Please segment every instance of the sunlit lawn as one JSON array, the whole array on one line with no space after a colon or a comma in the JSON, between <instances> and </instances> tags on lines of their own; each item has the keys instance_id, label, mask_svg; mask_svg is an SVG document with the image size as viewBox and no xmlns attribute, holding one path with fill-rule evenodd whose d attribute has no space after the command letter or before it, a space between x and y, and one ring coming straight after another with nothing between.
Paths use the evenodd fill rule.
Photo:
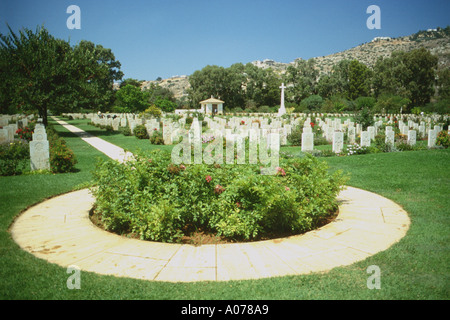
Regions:
<instances>
[{"instance_id":1,"label":"sunlit lawn","mask_svg":"<svg viewBox=\"0 0 450 320\"><path fill-rule=\"evenodd\" d=\"M0 178L0 299L231 299L439 299L450 299L450 279L448 273L448 265L450 261L450 239L448 230L450 225L450 200L448 196L450 184L450 150L431 150L373 154L354 156L321 158L329 164L331 171L341 169L350 174L349 185L378 193L397 202L409 213L412 223L407 235L398 243L387 250L347 267L338 267L327 273L244 281L186 283L166 283L104 276L82 271L81 290L68 290L66 284L68 275L66 269L37 258L21 249L11 238L8 229L16 216L29 206L46 198L88 185L97 158L105 156L60 126L56 126L78 158L77 172L57 175L26 175ZM87 120L75 120L70 122L130 151L152 149L148 141L111 133L87 125ZM369 290L366 284L368 275L366 271L369 265L378 265L382 273L380 290ZM290 147L289 152L300 155L299 148Z\"/></svg>"}]
</instances>

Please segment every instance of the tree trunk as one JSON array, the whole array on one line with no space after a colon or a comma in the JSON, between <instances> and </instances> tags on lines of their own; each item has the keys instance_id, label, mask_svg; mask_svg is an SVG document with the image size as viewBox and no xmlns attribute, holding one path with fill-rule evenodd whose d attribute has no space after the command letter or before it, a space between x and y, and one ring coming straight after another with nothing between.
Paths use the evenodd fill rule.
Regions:
<instances>
[{"instance_id":1,"label":"tree trunk","mask_svg":"<svg viewBox=\"0 0 450 320\"><path fill-rule=\"evenodd\" d=\"M39 112L39 117L42 118L42 123L43 123L46 128L48 124L48 122L47 112L46 108L44 109L38 108Z\"/></svg>"}]
</instances>

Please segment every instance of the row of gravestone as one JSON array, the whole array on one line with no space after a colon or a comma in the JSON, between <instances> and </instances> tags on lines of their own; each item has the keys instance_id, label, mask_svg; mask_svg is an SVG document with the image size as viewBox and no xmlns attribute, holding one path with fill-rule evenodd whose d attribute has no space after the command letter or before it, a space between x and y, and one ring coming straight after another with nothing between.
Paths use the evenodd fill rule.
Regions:
<instances>
[{"instance_id":1,"label":"row of gravestone","mask_svg":"<svg viewBox=\"0 0 450 320\"><path fill-rule=\"evenodd\" d=\"M204 119L209 129L224 136L238 135L242 137L250 137L250 130L255 132L254 136L259 141L260 137L268 137L268 133L278 133L280 138L280 144L285 145L287 141L287 136L292 132L292 128L299 125L303 125L302 144L302 151L312 151L314 147L314 135L310 124L312 118L292 118L283 120L278 118L256 117L232 117L225 119L218 116L211 118L205 115ZM116 117L100 117L94 114L91 122L103 125L111 125L115 131L118 126L129 126L132 132L137 125L145 125L150 136L154 131L162 129L164 144L170 145L179 140L179 129L185 129L186 118L181 118L177 121L167 118L162 118L161 122L155 119L150 120L129 114L123 114ZM375 125L367 128L367 132L363 132L360 124L352 122L348 118L343 124L340 118L331 119L327 117L324 122L320 117L315 119L316 123L320 126L326 139L333 144L333 151L337 153L342 152L343 142L340 132L347 127L348 133L348 144L356 143L356 135L361 135L361 146L370 146L370 141L374 139L379 127L383 124L383 119L375 117ZM428 132L430 147L434 146L436 132L440 131L438 126L432 131L430 124L432 119L428 117L427 122L423 121L419 124L409 119L408 124L398 121L401 133L407 135L409 144L414 145L416 141L416 130L410 128L419 129L419 135L426 136L425 131ZM393 136L389 131L389 125L386 136L386 143L393 144ZM393 124L393 117L383 117L388 124ZM199 124L198 119L194 118L191 129Z\"/></svg>"},{"instance_id":2,"label":"row of gravestone","mask_svg":"<svg viewBox=\"0 0 450 320\"><path fill-rule=\"evenodd\" d=\"M9 143L14 142L14 137L18 129L28 127L28 122L34 118L34 115L29 116L17 115L0 115L0 144Z\"/></svg>"},{"instance_id":3,"label":"row of gravestone","mask_svg":"<svg viewBox=\"0 0 450 320\"><path fill-rule=\"evenodd\" d=\"M32 135L32 139L29 143L30 155L30 166L32 171L39 170L49 170L50 168L49 142L48 141L45 127L42 123L42 119L39 118L36 124ZM0 144L5 143L13 143L15 139L15 135L18 129L27 127L28 121L33 119L33 116L11 116L5 115L0 117ZM13 123L8 123L11 121L16 121Z\"/></svg>"},{"instance_id":4,"label":"row of gravestone","mask_svg":"<svg viewBox=\"0 0 450 320\"><path fill-rule=\"evenodd\" d=\"M370 141L374 139L379 127L384 123L393 125L395 119L407 118L408 123L403 123L402 119L398 121L400 132L408 137L408 143L415 144L417 130L421 137L429 136L429 147L433 146L435 141L431 126L431 122L437 121L438 115L425 116L417 115L406 115L374 116L375 125L368 127L367 132L363 132L360 124L352 122L349 118L342 123L341 117L350 115L330 114L338 118L333 119L327 118L323 122L322 118L313 118L320 127L325 138L334 145L332 150L337 151L342 150L341 136L338 132L348 129L348 143L356 143L356 134L361 136L361 145L370 146ZM204 120L207 124L208 129L222 132L223 136L235 134L245 137L249 135L250 130L257 130L255 135L259 141L261 136L266 136L270 133L278 132L281 146L286 144L287 136L292 132L292 128L299 125L304 127L302 138L302 149L306 151L313 150L314 135L310 126L311 118L305 114L295 114L295 116L284 119L273 117L248 115L244 116L223 118L218 116L211 118L205 115ZM185 129L186 119L183 117L176 121L170 118L152 119L146 119L133 114L90 114L86 115L78 114L68 114L75 118L88 117L93 123L105 126L111 126L115 131L120 127L128 126L132 132L137 125L144 125L150 137L156 130L162 130L163 139L165 144L169 145L179 140L179 129ZM393 143L392 134L387 132L386 143ZM198 121L195 117L191 127L197 125ZM323 116L323 114L313 114L313 116ZM439 125L433 131L438 132Z\"/></svg>"}]
</instances>

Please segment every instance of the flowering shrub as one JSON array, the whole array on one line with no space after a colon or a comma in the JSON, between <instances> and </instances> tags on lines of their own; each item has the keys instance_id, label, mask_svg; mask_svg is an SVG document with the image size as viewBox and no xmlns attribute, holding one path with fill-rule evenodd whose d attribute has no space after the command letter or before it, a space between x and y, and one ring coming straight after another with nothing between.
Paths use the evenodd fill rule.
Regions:
<instances>
[{"instance_id":1,"label":"flowering shrub","mask_svg":"<svg viewBox=\"0 0 450 320\"><path fill-rule=\"evenodd\" d=\"M365 146L360 146L359 144L355 143L347 146L347 155L351 155L364 154L370 153L370 148Z\"/></svg>"},{"instance_id":2,"label":"flowering shrub","mask_svg":"<svg viewBox=\"0 0 450 320\"><path fill-rule=\"evenodd\" d=\"M27 127L23 128L19 128L16 132L16 133L20 139L22 139L28 141L28 142L32 140L32 137L33 131L31 128Z\"/></svg>"},{"instance_id":3,"label":"flowering shrub","mask_svg":"<svg viewBox=\"0 0 450 320\"><path fill-rule=\"evenodd\" d=\"M234 165L230 164L212 165L172 164L170 153L157 149L146 155L136 155L136 161L121 164L110 160L100 161L94 173L94 177L97 187L92 190L96 198L96 210L102 218L101 221L105 229L119 233L137 233L142 239L155 241L176 242L190 229L200 229L233 240L255 240L283 234L297 234L314 228L337 209L336 197L345 180L340 172L329 174L325 163L308 154L302 158L281 158L277 175L261 175L259 165Z\"/></svg>"},{"instance_id":4,"label":"flowering shrub","mask_svg":"<svg viewBox=\"0 0 450 320\"><path fill-rule=\"evenodd\" d=\"M436 145L441 146L445 148L448 148L450 145L450 137L447 131L440 131L437 136Z\"/></svg>"},{"instance_id":5,"label":"flowering shrub","mask_svg":"<svg viewBox=\"0 0 450 320\"><path fill-rule=\"evenodd\" d=\"M215 136L213 135L203 135L201 136L202 142L203 143L207 143L211 142L215 140Z\"/></svg>"},{"instance_id":6,"label":"flowering shrub","mask_svg":"<svg viewBox=\"0 0 450 320\"><path fill-rule=\"evenodd\" d=\"M160 131L155 128L153 131L152 135L150 136L150 140L151 144L156 145L163 145L164 143L163 135L162 135L161 131Z\"/></svg>"}]
</instances>

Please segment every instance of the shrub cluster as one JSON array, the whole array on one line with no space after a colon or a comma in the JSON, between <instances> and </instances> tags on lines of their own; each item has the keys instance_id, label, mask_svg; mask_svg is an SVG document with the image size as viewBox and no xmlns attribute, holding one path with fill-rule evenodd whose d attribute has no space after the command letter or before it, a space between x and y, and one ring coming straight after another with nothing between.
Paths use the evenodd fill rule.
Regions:
<instances>
[{"instance_id":1,"label":"shrub cluster","mask_svg":"<svg viewBox=\"0 0 450 320\"><path fill-rule=\"evenodd\" d=\"M17 140L11 143L5 143L0 145L0 176L8 176L22 174L27 166L29 167L29 161L25 161L29 158L29 146L27 140Z\"/></svg>"},{"instance_id":2,"label":"shrub cluster","mask_svg":"<svg viewBox=\"0 0 450 320\"><path fill-rule=\"evenodd\" d=\"M74 170L77 161L76 157L72 150L68 148L64 139L60 138L52 126L48 126L46 130L49 143L50 151L50 168L51 172L56 173L63 173L75 171Z\"/></svg>"},{"instance_id":3,"label":"shrub cluster","mask_svg":"<svg viewBox=\"0 0 450 320\"><path fill-rule=\"evenodd\" d=\"M150 137L150 140L151 144L156 145L163 145L164 143L163 136L161 131L155 129Z\"/></svg>"},{"instance_id":4,"label":"shrub cluster","mask_svg":"<svg viewBox=\"0 0 450 320\"><path fill-rule=\"evenodd\" d=\"M134 128L133 132L134 136L139 139L149 139L149 136L146 128L145 125L138 125Z\"/></svg>"},{"instance_id":5,"label":"shrub cluster","mask_svg":"<svg viewBox=\"0 0 450 320\"><path fill-rule=\"evenodd\" d=\"M261 175L259 165L236 165L226 164L176 165L171 162L170 154L161 150L155 150L147 155L137 155L135 161L122 164L107 160L98 163L94 176L97 187L93 191L96 198L96 211L100 216L105 229L118 233L137 233L141 239L174 243L193 230L203 230L234 240L254 240L282 234L296 234L313 229L337 209L336 197L345 180L341 172L329 174L326 163L306 154L303 158L282 158L276 175Z\"/></svg>"},{"instance_id":6,"label":"shrub cluster","mask_svg":"<svg viewBox=\"0 0 450 320\"><path fill-rule=\"evenodd\" d=\"M437 136L436 145L446 148L448 148L450 145L450 137L447 131L440 131Z\"/></svg>"}]
</instances>

